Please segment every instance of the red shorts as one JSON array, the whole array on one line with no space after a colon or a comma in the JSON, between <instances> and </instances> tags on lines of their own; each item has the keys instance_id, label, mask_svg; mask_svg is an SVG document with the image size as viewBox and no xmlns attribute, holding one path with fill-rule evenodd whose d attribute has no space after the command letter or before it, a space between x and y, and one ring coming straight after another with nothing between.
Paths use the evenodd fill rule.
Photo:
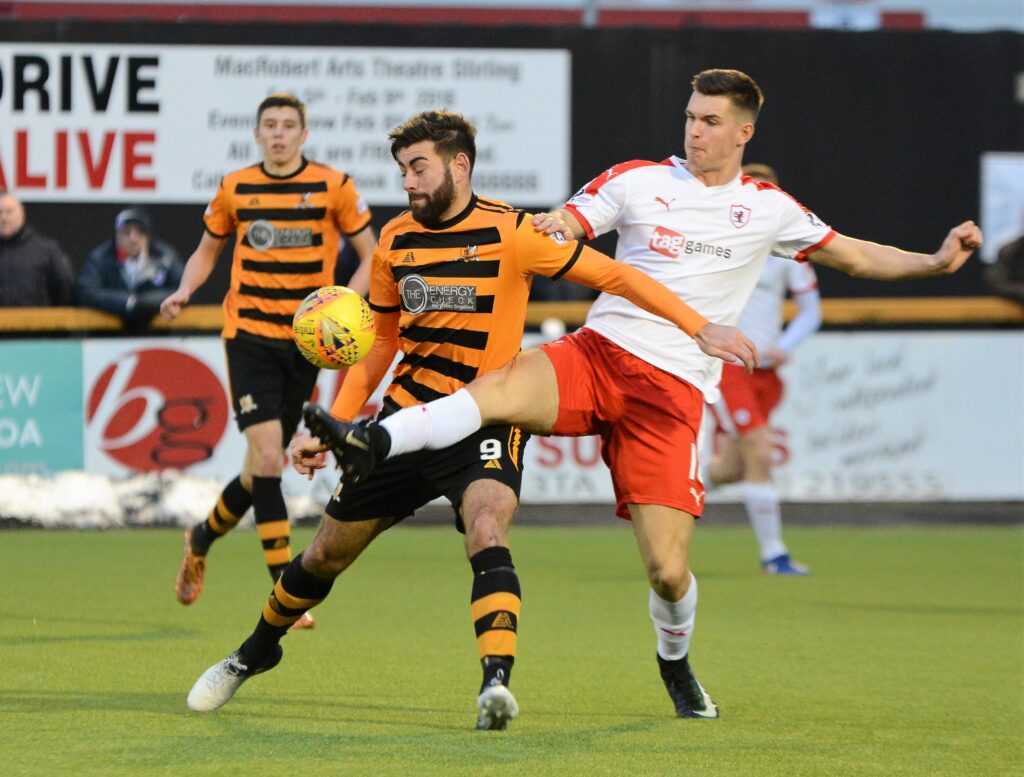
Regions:
<instances>
[{"instance_id":1,"label":"red shorts","mask_svg":"<svg viewBox=\"0 0 1024 777\"><path fill-rule=\"evenodd\" d=\"M687 382L648 363L587 328L542 346L554 367L559 389L559 413L551 434L558 436L601 435L602 457L610 469L616 498L616 515L629 519L628 504L654 504L678 509L699 517L702 511L704 496L697 456L697 437L701 424L704 403L701 392Z\"/></svg>"},{"instance_id":2,"label":"red shorts","mask_svg":"<svg viewBox=\"0 0 1024 777\"><path fill-rule=\"evenodd\" d=\"M783 394L783 384L774 369L756 369L753 374L748 374L743 367L725 363L720 384L721 398L712 408L718 429L734 437L742 435L753 429L768 425L770 414L780 402Z\"/></svg>"}]
</instances>

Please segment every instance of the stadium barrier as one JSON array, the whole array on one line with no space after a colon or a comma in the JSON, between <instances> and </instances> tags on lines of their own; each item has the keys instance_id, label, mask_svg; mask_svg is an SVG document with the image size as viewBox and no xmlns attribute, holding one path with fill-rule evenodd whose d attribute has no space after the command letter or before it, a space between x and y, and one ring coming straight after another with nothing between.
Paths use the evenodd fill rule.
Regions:
<instances>
[{"instance_id":1,"label":"stadium barrier","mask_svg":"<svg viewBox=\"0 0 1024 777\"><path fill-rule=\"evenodd\" d=\"M1024 331L910 331L823 331L809 339L782 370L788 391L773 421L777 481L782 498L788 501L826 502L973 501L1024 500L1024 408L1019 397L1024 381ZM17 496L33 477L36 489L53 490L55 479L76 473L109 481L103 490L126 502L124 514L161 521L188 508L158 505L141 512L137 505L145 494L169 492L174 474L222 483L235 475L245 444L232 422L222 341L216 335L175 333L171 336L56 338L33 336L0 339L0 519L34 500ZM529 503L610 503L611 483L595 437L535 439L526 447L522 501ZM323 505L335 485L335 472L327 470L310 483L288 469L285 483L290 497L306 496ZM325 370L321 373L313 400L328 406L344 374ZM363 409L367 415L379 410L382 385ZM709 501L726 501L736 496L722 489L709 494ZM528 348L546 339L544 334L527 334L523 344ZM164 477L158 489L138 477ZM85 503L81 498L68 509L79 510ZM178 493L196 492L186 485Z\"/></svg>"},{"instance_id":2,"label":"stadium barrier","mask_svg":"<svg viewBox=\"0 0 1024 777\"><path fill-rule=\"evenodd\" d=\"M907 324L1024 325L1024 305L1009 300L993 297L915 297L911 298L832 298L822 300L823 324L828 325L892 325ZM76 308L0 308L0 333L51 332L116 332L125 329L119 317L101 311ZM223 313L220 305L198 305L186 307L175 321L169 322L157 316L149 327L155 331L177 330L218 332L223 326ZM548 319L559 319L568 326L578 326L585 318L591 303L584 301L570 302L531 302L527 308L526 323L530 326L538 326ZM786 302L787 320L795 313L795 304Z\"/></svg>"}]
</instances>

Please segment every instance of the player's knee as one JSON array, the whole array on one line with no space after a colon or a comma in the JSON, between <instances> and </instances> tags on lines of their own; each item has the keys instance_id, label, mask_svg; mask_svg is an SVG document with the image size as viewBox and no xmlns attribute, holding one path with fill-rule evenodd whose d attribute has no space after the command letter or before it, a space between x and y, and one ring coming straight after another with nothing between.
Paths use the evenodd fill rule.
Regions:
<instances>
[{"instance_id":1,"label":"player's knee","mask_svg":"<svg viewBox=\"0 0 1024 777\"><path fill-rule=\"evenodd\" d=\"M350 566L355 557L350 553L329 543L315 541L302 552L302 565L304 569L318 578L327 579L332 579L338 576Z\"/></svg>"},{"instance_id":2,"label":"player's knee","mask_svg":"<svg viewBox=\"0 0 1024 777\"><path fill-rule=\"evenodd\" d=\"M470 555L491 547L508 547L508 523L502 511L494 510L482 510L470 515L464 515L464 521L466 532L466 540L467 550Z\"/></svg>"},{"instance_id":3,"label":"player's knee","mask_svg":"<svg viewBox=\"0 0 1024 777\"><path fill-rule=\"evenodd\" d=\"M653 562L648 565L648 572L649 582L653 590L664 599L671 601L677 601L685 595L690 583L690 574L686 564L681 560L674 560L661 563Z\"/></svg>"},{"instance_id":4,"label":"player's knee","mask_svg":"<svg viewBox=\"0 0 1024 777\"><path fill-rule=\"evenodd\" d=\"M749 470L762 476L768 476L772 467L772 452L770 447L758 447L752 455L748 468Z\"/></svg>"},{"instance_id":5,"label":"player's knee","mask_svg":"<svg viewBox=\"0 0 1024 777\"><path fill-rule=\"evenodd\" d=\"M251 456L253 475L261 477L276 477L281 475L283 460L283 453L277 446L263 445L254 449Z\"/></svg>"}]
</instances>

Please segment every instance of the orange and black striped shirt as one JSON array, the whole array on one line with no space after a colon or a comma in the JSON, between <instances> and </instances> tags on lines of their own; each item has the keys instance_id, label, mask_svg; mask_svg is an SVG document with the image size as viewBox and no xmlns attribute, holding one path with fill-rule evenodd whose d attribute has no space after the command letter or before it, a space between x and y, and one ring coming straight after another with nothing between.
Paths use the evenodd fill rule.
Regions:
<instances>
[{"instance_id":1,"label":"orange and black striped shirt","mask_svg":"<svg viewBox=\"0 0 1024 777\"><path fill-rule=\"evenodd\" d=\"M300 168L291 175L278 177L268 174L260 163L226 174L204 216L207 231L222 239L236 234L230 289L223 303L225 318L223 338L234 338L240 331L272 339L291 339L291 320L300 302L315 289L333 283L341 232L351 236L368 227L372 214L349 176L332 168L303 158Z\"/></svg>"},{"instance_id":2,"label":"orange and black striped shirt","mask_svg":"<svg viewBox=\"0 0 1024 777\"><path fill-rule=\"evenodd\" d=\"M374 259L369 299L371 308L380 313L399 312L399 346L405 355L395 369L392 382L383 402L389 410L421 403L451 394L483 373L506 364L520 349L532 274L559 277L576 262L583 248L581 244L536 233L525 213L499 201L473 196L466 210L434 231L421 226L407 211L394 219L383 230Z\"/></svg>"}]
</instances>

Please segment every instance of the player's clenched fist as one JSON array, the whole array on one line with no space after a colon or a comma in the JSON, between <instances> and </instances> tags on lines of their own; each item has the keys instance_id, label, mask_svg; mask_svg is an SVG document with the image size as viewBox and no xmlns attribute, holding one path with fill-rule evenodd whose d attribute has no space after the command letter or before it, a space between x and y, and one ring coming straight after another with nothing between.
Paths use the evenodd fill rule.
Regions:
<instances>
[{"instance_id":1,"label":"player's clenched fist","mask_svg":"<svg viewBox=\"0 0 1024 777\"><path fill-rule=\"evenodd\" d=\"M162 301L160 311L161 315L168 320L172 320L178 316L182 307L189 302L190 296L187 292L179 289Z\"/></svg>"},{"instance_id":2,"label":"player's clenched fist","mask_svg":"<svg viewBox=\"0 0 1024 777\"><path fill-rule=\"evenodd\" d=\"M982 245L983 237L981 230L973 221L966 221L952 229L933 258L938 272L952 273L959 269L976 249Z\"/></svg>"}]
</instances>

